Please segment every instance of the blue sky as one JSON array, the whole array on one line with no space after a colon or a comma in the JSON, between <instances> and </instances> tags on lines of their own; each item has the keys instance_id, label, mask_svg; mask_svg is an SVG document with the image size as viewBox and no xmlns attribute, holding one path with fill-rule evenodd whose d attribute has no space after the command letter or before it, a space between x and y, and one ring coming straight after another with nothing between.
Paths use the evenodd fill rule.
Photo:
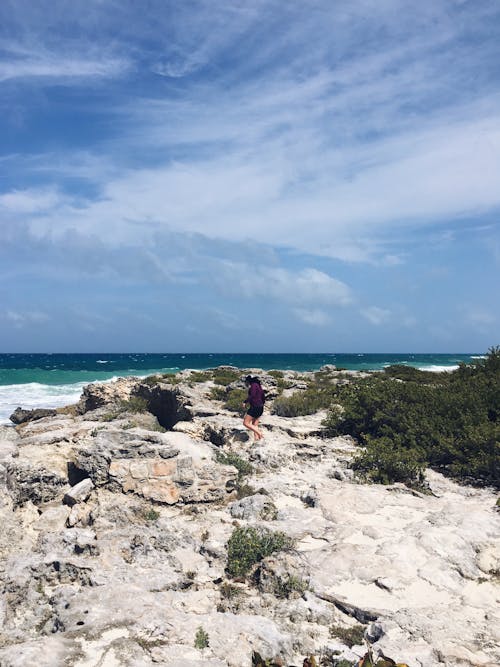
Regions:
<instances>
[{"instance_id":1,"label":"blue sky","mask_svg":"<svg viewBox=\"0 0 500 667\"><path fill-rule=\"evenodd\" d=\"M130 0L2 0L0 16L0 351L267 351L480 352L500 342L500 5L497 0L436 0L417 3L404 0L209 0Z\"/></svg>"}]
</instances>

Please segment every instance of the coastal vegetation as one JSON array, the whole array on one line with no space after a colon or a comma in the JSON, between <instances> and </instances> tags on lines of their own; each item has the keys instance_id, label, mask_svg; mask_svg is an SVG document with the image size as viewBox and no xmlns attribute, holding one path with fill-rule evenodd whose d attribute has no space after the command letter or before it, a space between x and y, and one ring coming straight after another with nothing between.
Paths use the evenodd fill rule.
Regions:
<instances>
[{"instance_id":1,"label":"coastal vegetation","mask_svg":"<svg viewBox=\"0 0 500 667\"><path fill-rule=\"evenodd\" d=\"M434 374L398 366L387 369L384 374L378 374L336 387L335 402L340 403L344 410L333 409L325 422L327 435L352 435L365 448L354 461L354 468L367 480L383 483L403 482L417 487L423 483L423 470L428 466L462 482L500 487L500 347L494 347L485 357L470 365L461 365L455 372Z\"/></svg>"},{"instance_id":2,"label":"coastal vegetation","mask_svg":"<svg viewBox=\"0 0 500 667\"><path fill-rule=\"evenodd\" d=\"M237 527L232 533L227 545L227 571L230 576L239 577L247 575L254 565L273 553L281 550L290 548L292 543L291 539L283 532L274 532L264 528L250 527Z\"/></svg>"},{"instance_id":3,"label":"coastal vegetation","mask_svg":"<svg viewBox=\"0 0 500 667\"><path fill-rule=\"evenodd\" d=\"M309 386L306 390L295 392L288 396L280 396L274 400L273 405L271 410L272 414L283 417L293 417L309 415L330 407L332 403L333 394L332 389L324 389L319 387Z\"/></svg>"},{"instance_id":4,"label":"coastal vegetation","mask_svg":"<svg viewBox=\"0 0 500 667\"><path fill-rule=\"evenodd\" d=\"M238 471L238 479L240 480L247 475L250 475L253 471L253 467L250 463L234 452L222 452L218 450L216 453L216 458L217 462L223 465L231 465L235 467Z\"/></svg>"}]
</instances>

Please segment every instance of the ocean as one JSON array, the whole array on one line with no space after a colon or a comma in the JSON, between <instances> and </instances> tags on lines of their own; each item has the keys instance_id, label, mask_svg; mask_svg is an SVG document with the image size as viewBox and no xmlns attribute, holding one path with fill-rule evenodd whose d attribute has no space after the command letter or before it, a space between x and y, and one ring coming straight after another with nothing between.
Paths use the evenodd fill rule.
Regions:
<instances>
[{"instance_id":1,"label":"ocean","mask_svg":"<svg viewBox=\"0 0 500 667\"><path fill-rule=\"evenodd\" d=\"M287 369L301 371L317 370L324 364L333 364L340 368L352 370L379 370L393 364L404 364L431 371L453 370L461 362L470 363L482 354L372 354L368 353L338 354L329 353L319 354L135 354L103 354L0 354L0 423L8 423L8 418L15 408L58 407L76 402L84 386L93 382L111 381L119 377L130 376L146 376L157 372L172 373L184 369L202 369L223 365L232 365L240 368Z\"/></svg>"}]
</instances>

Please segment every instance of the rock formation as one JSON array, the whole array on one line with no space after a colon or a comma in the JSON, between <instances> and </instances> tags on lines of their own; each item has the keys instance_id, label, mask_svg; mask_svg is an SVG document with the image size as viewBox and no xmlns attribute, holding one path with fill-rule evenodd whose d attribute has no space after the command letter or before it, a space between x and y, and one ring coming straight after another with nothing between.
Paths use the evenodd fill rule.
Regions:
<instances>
[{"instance_id":1,"label":"rock formation","mask_svg":"<svg viewBox=\"0 0 500 667\"><path fill-rule=\"evenodd\" d=\"M190 382L190 372L183 372L175 385L162 378L145 380L129 379L87 387L77 408L0 428L0 666L5 667L181 666L250 667L253 652L282 665L300 665L307 654L326 665L353 664L365 651L362 634L379 650L413 667L496 667L500 659L500 617L499 610L500 542L499 515L492 490L459 486L434 472L426 472L431 493L424 495L400 485L386 486L357 484L349 465L357 446L351 439L322 437L322 414L292 418L263 415L264 442L251 443L239 417L212 398L213 382ZM253 527L270 535L286 535L288 546L259 559L244 577L228 575L228 542L236 529ZM289 390L300 390L300 379L288 373ZM276 379L260 372L272 395Z\"/></svg>"}]
</instances>

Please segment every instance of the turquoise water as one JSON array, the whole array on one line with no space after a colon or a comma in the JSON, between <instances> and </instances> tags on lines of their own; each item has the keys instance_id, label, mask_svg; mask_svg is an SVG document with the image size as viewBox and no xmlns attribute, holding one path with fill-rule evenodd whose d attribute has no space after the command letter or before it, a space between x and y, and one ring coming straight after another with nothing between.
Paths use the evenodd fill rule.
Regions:
<instances>
[{"instance_id":1,"label":"turquoise water","mask_svg":"<svg viewBox=\"0 0 500 667\"><path fill-rule=\"evenodd\" d=\"M372 354L368 353L338 354L329 353L317 354L119 354L0 354L0 421L5 421L18 404L26 408L39 407L56 407L75 402L86 384L97 381L105 381L124 376L143 376L157 372L172 373L186 368L201 369L223 365L232 365L240 368L287 369L300 371L315 370L326 364L333 364L340 368L352 370L379 370L391 364L405 364L420 368L438 371L455 368L460 362L469 363L482 354Z\"/></svg>"}]
</instances>

